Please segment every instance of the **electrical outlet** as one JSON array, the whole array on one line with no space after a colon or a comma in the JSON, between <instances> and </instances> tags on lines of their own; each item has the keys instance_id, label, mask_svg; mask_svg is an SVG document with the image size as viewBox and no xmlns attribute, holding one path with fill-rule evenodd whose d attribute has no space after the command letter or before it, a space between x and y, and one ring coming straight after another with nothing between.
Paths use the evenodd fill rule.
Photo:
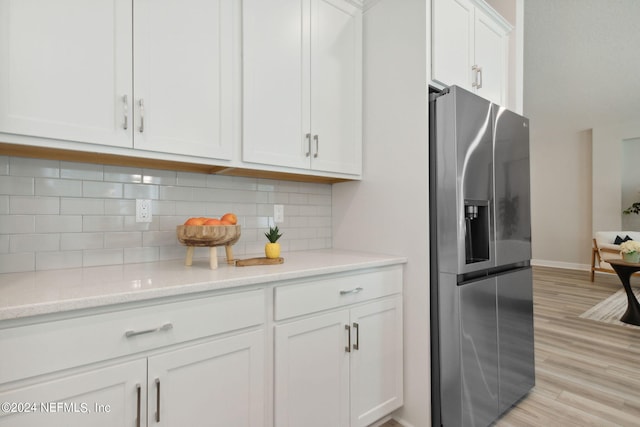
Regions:
<instances>
[{"instance_id":1,"label":"electrical outlet","mask_svg":"<svg viewBox=\"0 0 640 427\"><path fill-rule=\"evenodd\" d=\"M136 199L136 222L152 222L152 215L151 200L147 199Z\"/></svg>"},{"instance_id":2,"label":"electrical outlet","mask_svg":"<svg viewBox=\"0 0 640 427\"><path fill-rule=\"evenodd\" d=\"M276 204L275 206L274 204L274 222L276 223L280 223L284 222L284 205L280 205Z\"/></svg>"}]
</instances>

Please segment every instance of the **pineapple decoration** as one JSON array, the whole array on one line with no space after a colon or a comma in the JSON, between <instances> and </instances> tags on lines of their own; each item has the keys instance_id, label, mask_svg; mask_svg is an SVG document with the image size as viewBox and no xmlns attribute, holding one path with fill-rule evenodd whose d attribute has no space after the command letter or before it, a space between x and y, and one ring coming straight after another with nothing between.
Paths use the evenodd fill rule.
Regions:
<instances>
[{"instance_id":1,"label":"pineapple decoration","mask_svg":"<svg viewBox=\"0 0 640 427\"><path fill-rule=\"evenodd\" d=\"M265 254L267 258L275 259L280 257L280 244L276 242L282 235L279 230L277 226L270 228L268 233L264 233L269 241L265 246Z\"/></svg>"}]
</instances>

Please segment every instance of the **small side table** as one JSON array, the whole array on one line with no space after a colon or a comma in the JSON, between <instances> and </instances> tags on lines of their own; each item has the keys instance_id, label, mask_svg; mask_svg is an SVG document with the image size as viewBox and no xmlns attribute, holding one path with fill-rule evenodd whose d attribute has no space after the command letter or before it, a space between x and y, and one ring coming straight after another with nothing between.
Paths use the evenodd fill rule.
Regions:
<instances>
[{"instance_id":1,"label":"small side table","mask_svg":"<svg viewBox=\"0 0 640 427\"><path fill-rule=\"evenodd\" d=\"M621 259L607 259L619 277L627 295L628 305L626 312L623 315L620 320L625 323L640 326L640 305L633 292L630 285L630 277L635 272L640 271L640 263L630 263L626 262Z\"/></svg>"}]
</instances>

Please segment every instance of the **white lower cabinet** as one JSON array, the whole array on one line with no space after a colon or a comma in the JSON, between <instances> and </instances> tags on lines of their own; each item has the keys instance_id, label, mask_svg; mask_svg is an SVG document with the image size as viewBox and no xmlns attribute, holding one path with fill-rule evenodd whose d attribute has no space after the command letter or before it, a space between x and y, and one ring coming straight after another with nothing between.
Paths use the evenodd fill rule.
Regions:
<instances>
[{"instance_id":1,"label":"white lower cabinet","mask_svg":"<svg viewBox=\"0 0 640 427\"><path fill-rule=\"evenodd\" d=\"M248 427L264 425L264 335L262 330L230 337L155 356L148 359L148 425L169 426L188 426L211 425Z\"/></svg>"},{"instance_id":2,"label":"white lower cabinet","mask_svg":"<svg viewBox=\"0 0 640 427\"><path fill-rule=\"evenodd\" d=\"M0 411L0 427L79 426L165 426L174 427L212 425L250 427L262 427L265 423L265 332L265 297L264 288L250 291L200 297L190 300L151 304L140 307L60 319L41 318L37 323L0 328L3 362L0 371L0 403L6 402Z\"/></svg>"},{"instance_id":3,"label":"white lower cabinet","mask_svg":"<svg viewBox=\"0 0 640 427\"><path fill-rule=\"evenodd\" d=\"M55 379L42 381L32 385L10 389L0 393L0 401L3 405L0 414L0 427L34 427L38 426L63 427L101 427L146 425L146 391L144 387L147 375L147 367L146 358L111 366L68 375ZM140 423L136 421L140 415ZM143 406L145 409L138 412Z\"/></svg>"},{"instance_id":4,"label":"white lower cabinet","mask_svg":"<svg viewBox=\"0 0 640 427\"><path fill-rule=\"evenodd\" d=\"M398 294L378 298L382 294L393 293L396 288L393 283L384 283L385 275L376 274L365 279L356 275L345 279L354 285L340 289L330 286L336 282L303 284L298 288L276 293L276 305L297 304L290 294L299 292L312 294L316 291L341 294L344 299L343 308L275 324L275 427L367 426L403 405L403 360L402 295ZM304 306L306 302L301 300L297 303ZM377 287L377 282L382 282L382 288ZM359 302L370 298L371 302ZM288 311L283 307L281 313Z\"/></svg>"}]
</instances>

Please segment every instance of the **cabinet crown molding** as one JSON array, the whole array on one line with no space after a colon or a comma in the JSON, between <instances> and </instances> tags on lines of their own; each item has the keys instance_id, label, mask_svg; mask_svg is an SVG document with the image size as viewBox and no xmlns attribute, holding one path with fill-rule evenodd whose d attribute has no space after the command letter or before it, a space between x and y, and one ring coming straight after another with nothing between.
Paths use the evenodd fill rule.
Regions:
<instances>
[{"instance_id":1,"label":"cabinet crown molding","mask_svg":"<svg viewBox=\"0 0 640 427\"><path fill-rule=\"evenodd\" d=\"M470 0L474 5L480 9L485 13L491 17L497 24L503 27L507 34L513 30L514 26L508 21L489 4L484 0Z\"/></svg>"}]
</instances>

